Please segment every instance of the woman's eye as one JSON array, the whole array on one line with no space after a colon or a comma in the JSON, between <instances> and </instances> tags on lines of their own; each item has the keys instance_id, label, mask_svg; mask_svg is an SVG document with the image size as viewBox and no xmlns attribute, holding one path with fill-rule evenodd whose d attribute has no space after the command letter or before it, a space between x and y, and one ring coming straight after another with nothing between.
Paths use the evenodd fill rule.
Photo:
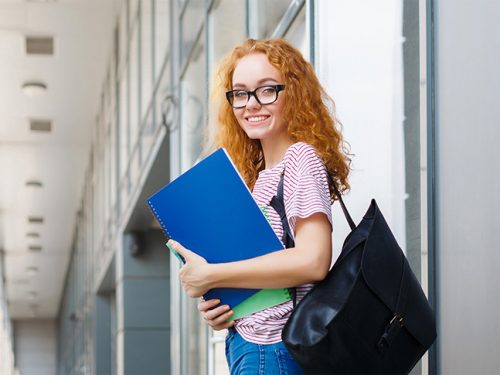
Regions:
<instances>
[{"instance_id":1,"label":"woman's eye","mask_svg":"<svg viewBox=\"0 0 500 375\"><path fill-rule=\"evenodd\" d=\"M248 94L244 91L238 91L234 93L234 96L237 98L242 98L246 96Z\"/></svg>"}]
</instances>

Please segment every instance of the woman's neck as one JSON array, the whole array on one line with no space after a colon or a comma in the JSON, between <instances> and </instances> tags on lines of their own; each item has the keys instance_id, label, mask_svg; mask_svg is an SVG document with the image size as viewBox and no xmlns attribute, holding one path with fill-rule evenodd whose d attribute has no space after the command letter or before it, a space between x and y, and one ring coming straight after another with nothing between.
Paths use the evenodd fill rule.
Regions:
<instances>
[{"instance_id":1,"label":"woman's neck","mask_svg":"<svg viewBox=\"0 0 500 375\"><path fill-rule=\"evenodd\" d=\"M287 137L277 140L269 141L261 140L261 142L264 158L265 165L265 169L270 169L277 165L283 158L288 148L294 143Z\"/></svg>"}]
</instances>

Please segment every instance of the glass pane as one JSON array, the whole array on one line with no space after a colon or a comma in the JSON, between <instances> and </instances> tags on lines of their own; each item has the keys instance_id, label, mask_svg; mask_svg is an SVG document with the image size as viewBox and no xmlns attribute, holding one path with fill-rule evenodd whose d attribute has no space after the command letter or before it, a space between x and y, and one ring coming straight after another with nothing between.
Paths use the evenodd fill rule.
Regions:
<instances>
[{"instance_id":1,"label":"glass pane","mask_svg":"<svg viewBox=\"0 0 500 375\"><path fill-rule=\"evenodd\" d=\"M178 105L179 105L178 100L175 96L172 88L169 70L171 64L167 64L166 68L163 74L155 96L154 117L154 121L151 128L143 130L148 137L153 137L156 132L158 127L162 125L163 116L165 113L165 121L172 132L178 125L177 113Z\"/></svg>"},{"instance_id":2,"label":"glass pane","mask_svg":"<svg viewBox=\"0 0 500 375\"><path fill-rule=\"evenodd\" d=\"M245 2L241 1L224 0L220 1L216 1L209 14L210 52L210 71L212 72L218 62L238 44L242 42L245 38L245 13L246 9Z\"/></svg>"},{"instance_id":3,"label":"glass pane","mask_svg":"<svg viewBox=\"0 0 500 375\"><path fill-rule=\"evenodd\" d=\"M129 174L131 186L131 189L134 189L136 185L139 181L139 179L141 168L140 170L142 160L141 159L141 155L139 147L139 144L136 144L131 155L129 163Z\"/></svg>"},{"instance_id":4,"label":"glass pane","mask_svg":"<svg viewBox=\"0 0 500 375\"><path fill-rule=\"evenodd\" d=\"M202 319L201 315L197 309L198 300L190 298L187 301L187 325L186 350L187 348L186 374L193 374L202 375L207 373L206 344L207 340L206 333L207 332L206 325L206 321Z\"/></svg>"},{"instance_id":5,"label":"glass pane","mask_svg":"<svg viewBox=\"0 0 500 375\"><path fill-rule=\"evenodd\" d=\"M306 59L310 60L309 55L309 37L308 30L306 30L306 13L304 6L284 36L284 38L291 42L294 46L300 50Z\"/></svg>"},{"instance_id":6,"label":"glass pane","mask_svg":"<svg viewBox=\"0 0 500 375\"><path fill-rule=\"evenodd\" d=\"M214 347L214 373L218 375L229 375L229 370L225 355L225 337L227 333L227 330L219 331L212 331L211 329L212 335L212 341L215 342Z\"/></svg>"},{"instance_id":7,"label":"glass pane","mask_svg":"<svg viewBox=\"0 0 500 375\"><path fill-rule=\"evenodd\" d=\"M245 19L246 5L243 1L222 0L215 2L209 13L208 24L210 45L209 60L209 92L211 92L213 82L212 81L215 77L217 66L225 55L231 52L234 47L245 39L246 35ZM216 128L216 122L215 113L210 113L209 128L209 135L210 139L214 136Z\"/></svg>"},{"instance_id":8,"label":"glass pane","mask_svg":"<svg viewBox=\"0 0 500 375\"><path fill-rule=\"evenodd\" d=\"M136 27L132 30L129 57L130 84L129 97L130 101L129 105L130 125L130 144L131 150L135 148L138 138L140 124L139 111L139 80L138 47L138 27Z\"/></svg>"},{"instance_id":9,"label":"glass pane","mask_svg":"<svg viewBox=\"0 0 500 375\"><path fill-rule=\"evenodd\" d=\"M200 154L203 131L205 124L205 103L207 99L206 90L205 51L203 44L204 37L201 36L198 44L195 46L185 74L181 81L181 143L181 169L185 170L192 166ZM191 299L186 300L186 318L185 347L187 351L186 356L186 374L204 374L207 367L206 360L207 344L206 331L206 322L202 319L196 307L198 301ZM196 361L188 360L195 357Z\"/></svg>"},{"instance_id":10,"label":"glass pane","mask_svg":"<svg viewBox=\"0 0 500 375\"><path fill-rule=\"evenodd\" d=\"M155 0L155 30L154 34L155 58L154 64L155 74L155 79L158 79L161 70L169 49L169 42L170 34L169 29L170 25L169 14L169 0Z\"/></svg>"},{"instance_id":11,"label":"glass pane","mask_svg":"<svg viewBox=\"0 0 500 375\"><path fill-rule=\"evenodd\" d=\"M113 116L111 121L110 128L110 147L109 170L110 172L108 177L109 179L109 192L108 190L110 205L110 218L112 222L115 215L115 207L117 200L117 186L116 182L118 173L117 168L117 153L119 149L117 143L117 123L116 118L117 117ZM107 228L109 229L108 236L111 232L112 228Z\"/></svg>"},{"instance_id":12,"label":"glass pane","mask_svg":"<svg viewBox=\"0 0 500 375\"><path fill-rule=\"evenodd\" d=\"M152 71L153 67L152 45L153 43L152 19L153 15L152 11L151 0L141 0L141 112L140 119L143 120L149 105L152 97L153 83Z\"/></svg>"},{"instance_id":13,"label":"glass pane","mask_svg":"<svg viewBox=\"0 0 500 375\"><path fill-rule=\"evenodd\" d=\"M128 135L129 131L128 126L128 109L127 82L127 78L128 70L126 66L119 82L119 121L118 125L119 129L119 165L120 163L119 177L120 181L123 177L127 167L128 155Z\"/></svg>"},{"instance_id":14,"label":"glass pane","mask_svg":"<svg viewBox=\"0 0 500 375\"><path fill-rule=\"evenodd\" d=\"M143 122L142 127L141 143L142 163L149 159L149 154L152 149L153 144L155 139L154 138L154 131L156 128L153 119L153 111L149 111Z\"/></svg>"},{"instance_id":15,"label":"glass pane","mask_svg":"<svg viewBox=\"0 0 500 375\"><path fill-rule=\"evenodd\" d=\"M203 24L205 13L205 0L190 0L185 11L182 16L181 21L181 67L185 62L187 58L188 58L195 43L198 35Z\"/></svg>"},{"instance_id":16,"label":"glass pane","mask_svg":"<svg viewBox=\"0 0 500 375\"><path fill-rule=\"evenodd\" d=\"M287 0L273 0L271 7L268 0L249 0L250 10L249 16L250 36L256 38L263 38L270 37L291 3L293 1Z\"/></svg>"},{"instance_id":17,"label":"glass pane","mask_svg":"<svg viewBox=\"0 0 500 375\"><path fill-rule=\"evenodd\" d=\"M398 242L405 252L415 274L422 280L427 279L426 260L425 242L421 222L426 220L425 209L421 204L426 192L421 189L421 170L425 168L425 152L421 149L420 134L425 127L425 118L420 118L419 33L419 15L418 2L403 2L395 0L376 2L368 0L323 0L318 2L318 52L317 61L320 78L326 89L336 102L337 114L343 124L344 136L350 144L353 155L352 171L350 179L351 193L346 196L346 202L355 220L359 220L367 209L370 199L375 197ZM336 256L340 250L341 242L349 230L340 210L334 206L334 233ZM415 370L418 374L422 370L418 365ZM407 4L410 8L404 9Z\"/></svg>"},{"instance_id":18,"label":"glass pane","mask_svg":"<svg viewBox=\"0 0 500 375\"><path fill-rule=\"evenodd\" d=\"M204 49L202 42L204 40L203 35L195 48L187 69L186 73L182 80L181 87L182 88L181 121L182 126L181 133L182 170L185 170L192 166L199 156L202 149L202 142L205 124L206 124L205 107L205 103L207 99L206 90L205 56Z\"/></svg>"},{"instance_id":19,"label":"glass pane","mask_svg":"<svg viewBox=\"0 0 500 375\"><path fill-rule=\"evenodd\" d=\"M139 2L139 0L128 0L130 4L130 12L131 26L132 28L132 24L136 22Z\"/></svg>"},{"instance_id":20,"label":"glass pane","mask_svg":"<svg viewBox=\"0 0 500 375\"><path fill-rule=\"evenodd\" d=\"M120 73L122 70L123 72L123 68L126 64L126 60L128 47L127 29L128 25L127 16L127 7L126 2L124 2L121 9L120 15L120 19L118 33L119 39L118 44L119 64L118 64Z\"/></svg>"}]
</instances>

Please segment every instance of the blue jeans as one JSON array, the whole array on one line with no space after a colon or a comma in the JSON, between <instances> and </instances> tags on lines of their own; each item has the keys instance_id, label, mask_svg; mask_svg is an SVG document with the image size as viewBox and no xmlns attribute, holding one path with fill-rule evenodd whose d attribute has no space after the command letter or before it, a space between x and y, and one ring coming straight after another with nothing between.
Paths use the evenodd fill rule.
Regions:
<instances>
[{"instance_id":1,"label":"blue jeans","mask_svg":"<svg viewBox=\"0 0 500 375\"><path fill-rule=\"evenodd\" d=\"M274 344L264 345L251 343L246 341L238 334L234 328L230 328L226 340L226 358L232 375L288 375L303 374L303 370L299 366L294 360L282 342Z\"/></svg>"}]
</instances>

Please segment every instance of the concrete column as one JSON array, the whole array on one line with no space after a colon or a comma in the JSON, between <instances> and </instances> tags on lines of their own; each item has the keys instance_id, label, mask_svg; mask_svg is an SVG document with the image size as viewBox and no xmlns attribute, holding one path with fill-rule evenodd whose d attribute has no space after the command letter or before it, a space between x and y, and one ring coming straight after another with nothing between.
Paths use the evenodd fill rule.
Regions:
<instances>
[{"instance_id":1,"label":"concrete column","mask_svg":"<svg viewBox=\"0 0 500 375\"><path fill-rule=\"evenodd\" d=\"M117 374L122 375L145 375L166 374L170 373L170 342L169 253L165 245L165 238L160 230L150 230L142 233L140 241L133 234L124 234L122 244L122 249L117 253L116 274L117 318ZM132 255L131 249L138 245L138 255Z\"/></svg>"},{"instance_id":2,"label":"concrete column","mask_svg":"<svg viewBox=\"0 0 500 375\"><path fill-rule=\"evenodd\" d=\"M498 235L500 231L500 167L499 139L500 97L500 2L489 0L435 0L436 54L436 95L437 149L436 153L437 187L436 201L437 245L436 273L438 300L438 373L443 375L498 374L500 370L500 322L498 318L500 309L499 291L500 249Z\"/></svg>"}]
</instances>

